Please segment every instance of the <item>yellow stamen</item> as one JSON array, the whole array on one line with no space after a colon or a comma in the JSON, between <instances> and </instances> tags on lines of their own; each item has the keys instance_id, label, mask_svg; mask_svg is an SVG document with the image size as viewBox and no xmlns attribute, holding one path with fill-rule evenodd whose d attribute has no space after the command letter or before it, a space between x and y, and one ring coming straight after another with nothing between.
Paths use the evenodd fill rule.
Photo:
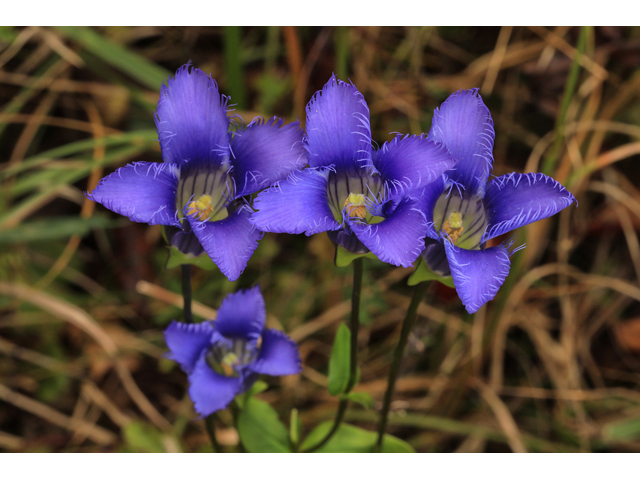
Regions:
<instances>
[{"instance_id":1,"label":"yellow stamen","mask_svg":"<svg viewBox=\"0 0 640 480\"><path fill-rule=\"evenodd\" d=\"M202 195L195 201L191 201L187 206L187 214L190 216L195 216L198 220L203 221L209 219L214 209L212 202L212 197L209 195Z\"/></svg>"},{"instance_id":2,"label":"yellow stamen","mask_svg":"<svg viewBox=\"0 0 640 480\"><path fill-rule=\"evenodd\" d=\"M343 206L347 209L347 213L349 217L355 217L363 219L366 217L367 213L365 202L365 198L363 194L358 194L350 193L345 201Z\"/></svg>"},{"instance_id":3,"label":"yellow stamen","mask_svg":"<svg viewBox=\"0 0 640 480\"><path fill-rule=\"evenodd\" d=\"M462 214L459 212L453 212L449 215L449 219L445 221L441 229L446 232L449 236L455 245L458 240L464 231Z\"/></svg>"}]
</instances>

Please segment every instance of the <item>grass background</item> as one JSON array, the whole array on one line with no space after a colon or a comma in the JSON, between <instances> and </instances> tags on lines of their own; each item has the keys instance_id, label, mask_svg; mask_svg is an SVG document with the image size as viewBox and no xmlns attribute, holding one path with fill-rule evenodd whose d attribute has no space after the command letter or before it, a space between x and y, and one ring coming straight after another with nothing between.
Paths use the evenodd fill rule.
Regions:
<instances>
[{"instance_id":1,"label":"grass background","mask_svg":"<svg viewBox=\"0 0 640 480\"><path fill-rule=\"evenodd\" d=\"M259 115L303 120L305 104L333 73L352 81L365 96L371 110L373 139L380 144L391 138L390 132L420 133L429 131L433 109L457 89L478 87L493 116L496 130L494 173L543 171L563 183L579 200L579 207L519 230L517 245L526 241L528 247L513 257L511 274L495 299L474 315L467 315L453 289L432 283L421 306L398 383L389 430L422 452L543 451L640 451L640 241L640 168L640 29L621 27L406 27L193 27L24 28L0 27L0 451L209 451L207 436L185 393L186 377L173 362L164 359L163 328L181 313L179 269L165 270L167 252L159 228L130 222L83 197L102 176L131 161L161 161L152 117L162 81L187 61L212 74L246 122ZM299 343L305 370L298 377L266 378L271 388L259 395L286 417L293 406L299 410L303 434L333 415L337 401L326 393L328 359L336 329L349 313L351 270L333 266L333 248L325 234L312 237L266 234L239 281L229 282L218 272L194 271L195 316L209 318L227 293L259 283L266 299L269 326L286 330ZM359 387L377 400L372 410L352 406L347 421L374 431L393 349L411 293L405 281L412 271L365 259ZM220 441L228 451L235 451L238 439L230 414L221 412L216 425Z\"/></svg>"}]
</instances>

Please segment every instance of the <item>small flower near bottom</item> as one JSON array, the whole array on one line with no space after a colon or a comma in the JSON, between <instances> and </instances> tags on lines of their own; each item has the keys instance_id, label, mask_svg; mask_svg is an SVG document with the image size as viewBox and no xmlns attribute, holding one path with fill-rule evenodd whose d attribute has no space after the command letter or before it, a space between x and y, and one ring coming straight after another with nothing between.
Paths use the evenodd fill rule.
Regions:
<instances>
[{"instance_id":1,"label":"small flower near bottom","mask_svg":"<svg viewBox=\"0 0 640 480\"><path fill-rule=\"evenodd\" d=\"M301 361L296 343L283 333L277 330L264 328L266 315L264 300L258 287L226 296L218 311L216 320L195 324L187 324L173 321L165 331L165 339L170 351L168 357L178 362L189 378L189 393L196 411L203 417L227 407L237 394L243 393L253 384L260 374L276 376L301 373Z\"/></svg>"}]
</instances>

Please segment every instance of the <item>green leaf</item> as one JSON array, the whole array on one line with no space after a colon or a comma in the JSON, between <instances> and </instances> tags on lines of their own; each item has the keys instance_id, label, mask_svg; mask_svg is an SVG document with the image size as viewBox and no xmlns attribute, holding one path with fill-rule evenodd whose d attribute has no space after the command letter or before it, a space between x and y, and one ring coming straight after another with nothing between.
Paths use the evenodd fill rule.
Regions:
<instances>
[{"instance_id":1,"label":"green leaf","mask_svg":"<svg viewBox=\"0 0 640 480\"><path fill-rule=\"evenodd\" d=\"M342 395L342 397L359 404L363 406L367 409L372 408L375 403L373 397L369 393L365 392L349 392L349 393Z\"/></svg>"},{"instance_id":2,"label":"green leaf","mask_svg":"<svg viewBox=\"0 0 640 480\"><path fill-rule=\"evenodd\" d=\"M189 264L194 265L204 270L212 270L216 268L216 266L212 261L209 256L205 253L198 256L194 256L190 254L185 254L173 246L170 246L168 258L166 264L166 269L169 269L177 267L181 265L187 265Z\"/></svg>"},{"instance_id":3,"label":"green leaf","mask_svg":"<svg viewBox=\"0 0 640 480\"><path fill-rule=\"evenodd\" d=\"M299 441L300 437L302 424L298 414L298 410L294 407L291 411L290 420L290 426L289 431L290 439L293 445L297 445Z\"/></svg>"},{"instance_id":4,"label":"green leaf","mask_svg":"<svg viewBox=\"0 0 640 480\"><path fill-rule=\"evenodd\" d=\"M378 259L375 255L370 252L368 253L363 253L359 254L351 252L342 247L338 245L336 246L335 263L336 267L346 267L350 265L355 259L362 257L373 259Z\"/></svg>"},{"instance_id":5,"label":"green leaf","mask_svg":"<svg viewBox=\"0 0 640 480\"><path fill-rule=\"evenodd\" d=\"M103 228L114 227L122 224L121 219L113 220L96 214L93 218L85 219L77 217L54 217L44 220L36 220L22 223L10 229L0 229L0 245L4 244L21 243L33 241L48 240L63 238L67 238L73 235L78 235L82 236L86 234L94 228Z\"/></svg>"},{"instance_id":6,"label":"green leaf","mask_svg":"<svg viewBox=\"0 0 640 480\"><path fill-rule=\"evenodd\" d=\"M131 422L123 428L123 433L125 441L129 450L133 452L164 453L165 451L162 442L162 432L151 426L140 422Z\"/></svg>"},{"instance_id":7,"label":"green leaf","mask_svg":"<svg viewBox=\"0 0 640 480\"><path fill-rule=\"evenodd\" d=\"M430 269L425 261L420 257L414 271L408 280L408 286L414 286L422 282L436 280L445 285L451 288L455 288L451 276L443 277L437 274Z\"/></svg>"},{"instance_id":8,"label":"green leaf","mask_svg":"<svg viewBox=\"0 0 640 480\"><path fill-rule=\"evenodd\" d=\"M342 323L339 327L335 339L329 362L328 390L331 395L335 396L343 393L346 389L348 381L350 365L350 341L351 333L346 324Z\"/></svg>"},{"instance_id":9,"label":"green leaf","mask_svg":"<svg viewBox=\"0 0 640 480\"><path fill-rule=\"evenodd\" d=\"M269 386L267 383L261 380L257 380L251 387L248 391L243 394L236 397L236 402L240 408L244 408L246 401L253 396L258 394L266 390Z\"/></svg>"},{"instance_id":10,"label":"green leaf","mask_svg":"<svg viewBox=\"0 0 640 480\"><path fill-rule=\"evenodd\" d=\"M158 65L135 53L123 46L115 43L101 35L93 29L88 27L66 26L54 27L60 33L76 42L84 49L108 64L122 71L154 91L158 91L161 85L169 76L170 72Z\"/></svg>"},{"instance_id":11,"label":"green leaf","mask_svg":"<svg viewBox=\"0 0 640 480\"><path fill-rule=\"evenodd\" d=\"M275 453L292 452L288 439L288 433L286 428L279 419L277 413L269 404L251 396L246 402L238 417L237 428L242 443L247 450L252 453Z\"/></svg>"},{"instance_id":12,"label":"green leaf","mask_svg":"<svg viewBox=\"0 0 640 480\"><path fill-rule=\"evenodd\" d=\"M605 424L603 428L603 438L605 442L623 442L640 439L640 417L635 417Z\"/></svg>"},{"instance_id":13,"label":"green leaf","mask_svg":"<svg viewBox=\"0 0 640 480\"><path fill-rule=\"evenodd\" d=\"M315 452L324 453L361 453L372 452L375 446L377 439L377 433L347 424L342 424L327 443ZM386 434L383 441L382 453L414 453L415 451L409 444L393 436ZM303 451L314 446L322 440L328 433L332 427L334 421L328 421L317 426L305 439L301 447Z\"/></svg>"}]
</instances>

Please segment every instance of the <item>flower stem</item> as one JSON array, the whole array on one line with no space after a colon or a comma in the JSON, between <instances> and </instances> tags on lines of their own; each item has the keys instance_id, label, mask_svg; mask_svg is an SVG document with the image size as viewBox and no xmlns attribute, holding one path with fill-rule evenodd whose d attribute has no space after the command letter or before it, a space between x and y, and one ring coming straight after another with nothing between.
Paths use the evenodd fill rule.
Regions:
<instances>
[{"instance_id":1,"label":"flower stem","mask_svg":"<svg viewBox=\"0 0 640 480\"><path fill-rule=\"evenodd\" d=\"M348 394L355 385L357 378L357 354L360 308L363 273L363 258L360 257L352 261L354 269L352 296L352 306L350 318L350 365L349 376L346 389L343 395ZM327 434L319 443L305 451L305 453L316 451L327 443L339 428L344 417L348 404L348 398L341 398L333 425L331 429Z\"/></svg>"},{"instance_id":2,"label":"flower stem","mask_svg":"<svg viewBox=\"0 0 640 480\"><path fill-rule=\"evenodd\" d=\"M390 407L395 385L405 349L416 315L418 307L426 291L429 284L428 282L421 282L414 288L414 294L403 322L399 341L394 352L393 360L389 374L387 388L384 397L380 421L378 431L376 450L381 451L387 423Z\"/></svg>"},{"instance_id":3,"label":"flower stem","mask_svg":"<svg viewBox=\"0 0 640 480\"><path fill-rule=\"evenodd\" d=\"M211 414L205 418L205 423L206 429L211 441L212 446L214 453L222 453L222 449L217 440L215 434L214 422L215 414Z\"/></svg>"},{"instance_id":4,"label":"flower stem","mask_svg":"<svg viewBox=\"0 0 640 480\"><path fill-rule=\"evenodd\" d=\"M184 319L186 323L193 323L192 306L192 300L191 277L191 265L181 264L182 276L182 293L184 301L183 311L184 313Z\"/></svg>"}]
</instances>

